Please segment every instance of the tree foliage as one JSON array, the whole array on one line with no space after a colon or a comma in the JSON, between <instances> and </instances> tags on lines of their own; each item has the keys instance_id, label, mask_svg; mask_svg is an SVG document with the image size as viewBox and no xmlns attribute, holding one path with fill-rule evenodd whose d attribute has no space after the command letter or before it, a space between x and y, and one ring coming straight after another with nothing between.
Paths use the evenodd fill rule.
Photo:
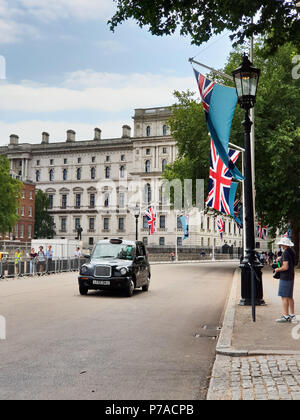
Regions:
<instances>
[{"instance_id":1,"label":"tree foliage","mask_svg":"<svg viewBox=\"0 0 300 420\"><path fill-rule=\"evenodd\" d=\"M255 110L255 150L256 186L256 210L259 218L273 228L271 233L275 234L276 228L285 231L291 226L296 249L299 255L300 213L300 106L300 80L292 77L293 64L292 59L297 53L296 48L290 43L286 44L278 49L277 53L267 59L264 58L262 42L258 42L255 48L255 64L261 69L261 73ZM183 175L179 168L183 167L190 174L208 178L209 152L209 141L201 104L191 93L176 93L176 97L179 102L170 121L171 130L179 148L179 160L173 165L169 166L165 176L169 178ZM237 106L232 126L231 142L238 145L243 146L243 111ZM240 49L236 49L230 56L224 71L228 74L239 65L241 60ZM229 84L228 80L218 76L217 81ZM182 127L181 131L176 127ZM177 108L182 110L177 112Z\"/></svg>"},{"instance_id":2,"label":"tree foliage","mask_svg":"<svg viewBox=\"0 0 300 420\"><path fill-rule=\"evenodd\" d=\"M165 0L114 0L117 4L117 11L108 23L112 31L121 23L128 19L134 19L140 27L147 26L153 35L170 35L179 29L181 35L191 37L193 44L198 45L209 40L213 35L221 33L226 29L233 32L232 39L239 43L243 43L245 39L253 35L267 36L267 44L268 50L274 52L281 45L289 41L299 45L300 41L300 23L299 16L295 1L275 0L266 0L262 1L256 0ZM253 23L252 18L255 18Z\"/></svg>"},{"instance_id":3,"label":"tree foliage","mask_svg":"<svg viewBox=\"0 0 300 420\"><path fill-rule=\"evenodd\" d=\"M54 222L51 216L48 211L49 205L49 199L47 195L42 190L38 190L36 195L35 202L35 236L37 239L46 238L52 238L56 235Z\"/></svg>"},{"instance_id":4,"label":"tree foliage","mask_svg":"<svg viewBox=\"0 0 300 420\"><path fill-rule=\"evenodd\" d=\"M21 189L23 184L18 180L14 179L10 176L10 170L9 161L6 156L2 155L0 158L0 233L11 232L13 228L16 224L18 220L17 210L20 206L21 193Z\"/></svg>"}]
</instances>

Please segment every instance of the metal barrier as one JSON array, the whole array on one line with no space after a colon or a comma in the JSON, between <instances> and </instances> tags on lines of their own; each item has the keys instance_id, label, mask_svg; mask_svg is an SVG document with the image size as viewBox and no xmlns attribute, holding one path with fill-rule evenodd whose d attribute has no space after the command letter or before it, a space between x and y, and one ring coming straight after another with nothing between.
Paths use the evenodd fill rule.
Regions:
<instances>
[{"instance_id":1,"label":"metal barrier","mask_svg":"<svg viewBox=\"0 0 300 420\"><path fill-rule=\"evenodd\" d=\"M42 261L34 260L27 258L22 258L20 261L16 262L15 259L4 259L0 260L0 279L28 276L33 276L54 274L66 272L78 272L83 264L88 261L84 258L56 258Z\"/></svg>"}]
</instances>

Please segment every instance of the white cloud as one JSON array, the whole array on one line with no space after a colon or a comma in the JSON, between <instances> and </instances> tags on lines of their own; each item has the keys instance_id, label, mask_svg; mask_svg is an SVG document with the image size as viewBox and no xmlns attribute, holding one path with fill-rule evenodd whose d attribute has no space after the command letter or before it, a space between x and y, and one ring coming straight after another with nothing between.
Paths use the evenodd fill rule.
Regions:
<instances>
[{"instance_id":1,"label":"white cloud","mask_svg":"<svg viewBox=\"0 0 300 420\"><path fill-rule=\"evenodd\" d=\"M1 134L0 143L1 146L8 144L10 135L15 134L19 136L19 143L26 143L37 144L41 143L42 137L42 132L47 131L50 135L50 142L64 142L67 136L66 131L69 129L73 129L76 133L76 141L91 140L94 138L94 129L97 125L101 130L103 139L116 138L120 138L122 135L122 126L125 124L132 126L132 120L128 119L128 121L125 120L107 121L95 125L82 123L77 123L65 121L60 122L35 120L21 121L14 123L8 123L0 122L0 130Z\"/></svg>"},{"instance_id":2,"label":"white cloud","mask_svg":"<svg viewBox=\"0 0 300 420\"><path fill-rule=\"evenodd\" d=\"M37 18L44 21L53 20L72 18L83 20L88 20L107 19L112 16L115 7L112 0L51 0L53 1L45 0L20 0L21 5L31 14Z\"/></svg>"},{"instance_id":3,"label":"white cloud","mask_svg":"<svg viewBox=\"0 0 300 420\"><path fill-rule=\"evenodd\" d=\"M85 70L68 74L62 87L40 86L27 82L20 85L14 84L4 84L1 88L0 110L35 112L51 112L77 110L93 110L111 112L130 110L135 108L161 106L168 105L174 103L173 90L195 90L195 82L193 77L178 77L149 74L133 74L125 75L114 73L97 73L91 70Z\"/></svg>"}]
</instances>

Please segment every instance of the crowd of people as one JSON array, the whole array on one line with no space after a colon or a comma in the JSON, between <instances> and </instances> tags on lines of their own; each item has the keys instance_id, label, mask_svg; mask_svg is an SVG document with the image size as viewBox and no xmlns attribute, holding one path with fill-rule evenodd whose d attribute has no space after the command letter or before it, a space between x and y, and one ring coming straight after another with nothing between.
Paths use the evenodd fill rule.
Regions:
<instances>
[{"instance_id":1,"label":"crowd of people","mask_svg":"<svg viewBox=\"0 0 300 420\"><path fill-rule=\"evenodd\" d=\"M53 267L54 251L51 245L48 245L46 252L43 246L40 246L38 252L33 247L30 253L26 255L27 261L29 258L29 273L25 273L32 275L36 274L39 275L43 275L53 271ZM22 260L22 253L19 247L15 253L14 260L15 270L15 274L20 275L20 264ZM74 258L80 258L82 255L79 247L77 247L74 254Z\"/></svg>"}]
</instances>

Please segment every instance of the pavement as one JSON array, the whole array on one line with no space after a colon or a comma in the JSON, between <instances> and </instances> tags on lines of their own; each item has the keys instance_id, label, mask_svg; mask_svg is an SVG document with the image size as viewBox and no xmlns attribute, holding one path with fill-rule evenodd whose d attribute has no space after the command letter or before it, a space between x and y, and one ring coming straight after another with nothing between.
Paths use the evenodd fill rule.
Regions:
<instances>
[{"instance_id":1,"label":"pavement","mask_svg":"<svg viewBox=\"0 0 300 420\"><path fill-rule=\"evenodd\" d=\"M295 312L297 316L297 323L279 324L274 321L282 315L281 298L277 296L279 280L273 279L272 270L266 266L263 271L263 281L265 306L256 307L256 323L252 321L251 307L243 307L238 305L240 298L240 269L235 270L233 282L224 317L222 329L217 344L217 356L214 364L207 396L207 400L300 400L300 274L299 269L296 274L294 295L295 303Z\"/></svg>"}]
</instances>

